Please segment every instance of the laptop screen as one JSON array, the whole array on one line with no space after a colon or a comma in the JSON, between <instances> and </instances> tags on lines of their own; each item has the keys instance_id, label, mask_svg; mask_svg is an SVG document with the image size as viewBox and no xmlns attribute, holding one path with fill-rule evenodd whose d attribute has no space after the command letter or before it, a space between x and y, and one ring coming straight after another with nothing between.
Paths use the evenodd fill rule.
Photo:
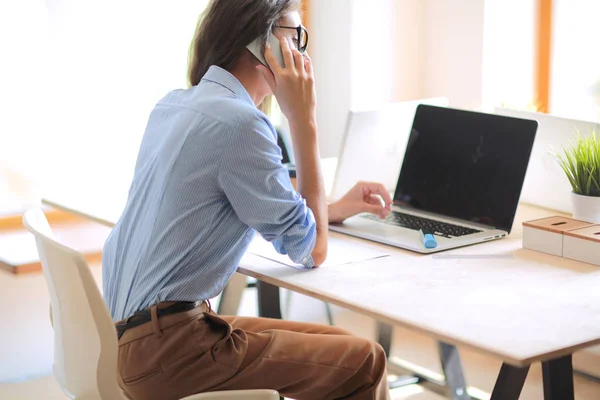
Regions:
<instances>
[{"instance_id":1,"label":"laptop screen","mask_svg":"<svg viewBox=\"0 0 600 400\"><path fill-rule=\"evenodd\" d=\"M537 121L424 105L420 105L416 112L394 198L395 204L490 226L510 232L518 203L537 128Z\"/></svg>"}]
</instances>

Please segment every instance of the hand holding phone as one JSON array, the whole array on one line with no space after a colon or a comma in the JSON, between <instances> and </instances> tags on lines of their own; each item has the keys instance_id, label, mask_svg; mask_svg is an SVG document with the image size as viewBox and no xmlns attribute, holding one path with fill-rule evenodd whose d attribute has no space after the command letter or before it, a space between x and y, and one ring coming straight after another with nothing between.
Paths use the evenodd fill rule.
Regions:
<instances>
[{"instance_id":1,"label":"hand holding phone","mask_svg":"<svg viewBox=\"0 0 600 400\"><path fill-rule=\"evenodd\" d=\"M275 58L281 67L284 67L284 61L279 40L276 36L269 32L267 41L269 44ZM264 57L264 50L259 37L245 47L265 66L268 67L268 64Z\"/></svg>"},{"instance_id":2,"label":"hand holding phone","mask_svg":"<svg viewBox=\"0 0 600 400\"><path fill-rule=\"evenodd\" d=\"M260 58L253 52L254 56L262 63L256 67L260 71L274 94L282 111L290 123L290 127L297 125L316 124L316 97L314 87L314 80L312 64L307 54L301 54L296 48L291 45L289 40L285 38L277 39L274 35L269 34L268 44L265 48L264 55ZM249 44L249 51L255 51L262 46L254 43Z\"/></svg>"}]
</instances>

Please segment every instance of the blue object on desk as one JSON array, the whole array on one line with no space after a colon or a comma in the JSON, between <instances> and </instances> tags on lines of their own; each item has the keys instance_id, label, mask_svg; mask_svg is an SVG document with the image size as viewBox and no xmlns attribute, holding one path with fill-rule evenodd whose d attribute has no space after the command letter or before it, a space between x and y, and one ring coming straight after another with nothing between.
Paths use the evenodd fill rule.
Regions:
<instances>
[{"instance_id":1,"label":"blue object on desk","mask_svg":"<svg viewBox=\"0 0 600 400\"><path fill-rule=\"evenodd\" d=\"M437 242L433 234L431 233L425 233L421 228L419 231L421 239L426 249L427 248L433 248L437 247Z\"/></svg>"}]
</instances>

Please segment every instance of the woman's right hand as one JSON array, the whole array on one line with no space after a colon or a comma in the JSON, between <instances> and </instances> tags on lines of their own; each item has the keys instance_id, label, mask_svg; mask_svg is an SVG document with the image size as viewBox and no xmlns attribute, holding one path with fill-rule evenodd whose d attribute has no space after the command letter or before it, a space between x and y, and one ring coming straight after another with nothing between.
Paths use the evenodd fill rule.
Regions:
<instances>
[{"instance_id":1,"label":"woman's right hand","mask_svg":"<svg viewBox=\"0 0 600 400\"><path fill-rule=\"evenodd\" d=\"M297 171L297 188L299 194L306 199L307 206L312 210L316 223L316 239L312 255L315 265L319 265L325 260L327 253L327 246L328 219L326 197L320 165L320 158L317 137L316 114L316 100L312 64L308 56L304 56L296 49L292 50L288 41L284 37L280 41L285 66L279 65L273 54L271 49L267 46L265 50L265 58L270 69L261 65L256 67L261 71L277 100L282 111L287 118L289 122Z\"/></svg>"},{"instance_id":2,"label":"woman's right hand","mask_svg":"<svg viewBox=\"0 0 600 400\"><path fill-rule=\"evenodd\" d=\"M261 64L257 66L274 94L283 113L290 123L290 127L307 124L316 124L316 96L312 63L310 57L306 54L302 54L296 49L291 47L287 38L283 37L280 41L285 66L279 65L268 43L265 49L265 57L270 69Z\"/></svg>"}]
</instances>

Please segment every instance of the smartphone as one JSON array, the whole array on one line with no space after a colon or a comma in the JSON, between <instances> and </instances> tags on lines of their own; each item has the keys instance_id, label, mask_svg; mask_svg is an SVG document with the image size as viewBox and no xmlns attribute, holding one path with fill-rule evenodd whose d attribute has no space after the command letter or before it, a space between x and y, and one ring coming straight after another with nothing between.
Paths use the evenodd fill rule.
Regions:
<instances>
[{"instance_id":1,"label":"smartphone","mask_svg":"<svg viewBox=\"0 0 600 400\"><path fill-rule=\"evenodd\" d=\"M283 67L284 63L283 56L279 39L271 33L268 33L268 40L273 54L279 65ZM264 65L268 67L268 65L264 57L262 45L260 38L258 38L245 47Z\"/></svg>"}]
</instances>

